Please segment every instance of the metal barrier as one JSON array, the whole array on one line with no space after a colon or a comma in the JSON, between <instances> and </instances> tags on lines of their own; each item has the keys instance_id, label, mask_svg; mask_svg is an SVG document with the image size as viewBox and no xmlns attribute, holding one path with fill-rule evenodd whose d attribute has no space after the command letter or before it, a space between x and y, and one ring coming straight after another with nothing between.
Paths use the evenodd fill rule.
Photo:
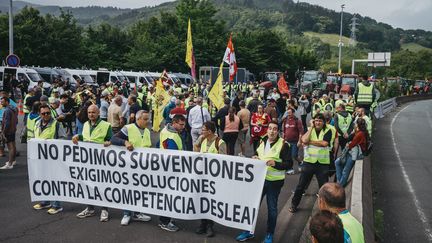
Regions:
<instances>
[{"instance_id":1,"label":"metal barrier","mask_svg":"<svg viewBox=\"0 0 432 243\"><path fill-rule=\"evenodd\" d=\"M395 108L397 107L397 105L396 98L391 98L389 99L379 103L375 111L375 117L378 119L380 119L384 117L384 115L390 112Z\"/></svg>"}]
</instances>

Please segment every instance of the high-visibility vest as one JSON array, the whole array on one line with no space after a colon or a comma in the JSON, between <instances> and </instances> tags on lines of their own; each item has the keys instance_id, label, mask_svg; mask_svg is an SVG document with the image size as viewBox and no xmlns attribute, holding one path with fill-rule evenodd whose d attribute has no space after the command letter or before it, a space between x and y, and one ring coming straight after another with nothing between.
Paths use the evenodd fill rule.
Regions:
<instances>
[{"instance_id":1,"label":"high-visibility vest","mask_svg":"<svg viewBox=\"0 0 432 243\"><path fill-rule=\"evenodd\" d=\"M353 100L352 99L348 99L347 101L346 99L346 103L345 101L346 105L345 110L351 114L354 112L354 106L350 104Z\"/></svg>"},{"instance_id":2,"label":"high-visibility vest","mask_svg":"<svg viewBox=\"0 0 432 243\"><path fill-rule=\"evenodd\" d=\"M177 87L174 89L178 94L182 94L182 88L181 87Z\"/></svg>"},{"instance_id":3,"label":"high-visibility vest","mask_svg":"<svg viewBox=\"0 0 432 243\"><path fill-rule=\"evenodd\" d=\"M261 142L260 146L258 147L257 152L259 159L264 161L273 160L277 163L282 163L280 156L281 151L284 144L284 140L282 138L278 138L278 141L272 146L270 150L265 153L265 142ZM267 166L266 180L269 181L275 181L284 180L286 171L284 170L278 170L270 166Z\"/></svg>"},{"instance_id":4,"label":"high-visibility vest","mask_svg":"<svg viewBox=\"0 0 432 243\"><path fill-rule=\"evenodd\" d=\"M38 116L32 119L29 117L28 117L26 122L27 122L26 126L27 130L27 140L28 140L35 137L34 130L35 130L35 126L36 122L40 119L40 116Z\"/></svg>"},{"instance_id":5,"label":"high-visibility vest","mask_svg":"<svg viewBox=\"0 0 432 243\"><path fill-rule=\"evenodd\" d=\"M207 146L208 139L204 139L201 144L200 152L203 153L211 153L218 154L219 152L217 148L216 147L216 141L219 140L218 143L218 147L223 146L221 145L225 142L221 139L216 138L208 148L208 144Z\"/></svg>"},{"instance_id":6,"label":"high-visibility vest","mask_svg":"<svg viewBox=\"0 0 432 243\"><path fill-rule=\"evenodd\" d=\"M180 136L177 132L170 132L166 127L161 131L160 136L160 148L163 149L162 143L168 139L171 139L176 143L178 150L183 150L183 146L181 137Z\"/></svg>"},{"instance_id":7,"label":"high-visibility vest","mask_svg":"<svg viewBox=\"0 0 432 243\"><path fill-rule=\"evenodd\" d=\"M329 150L330 152L333 148L335 139L336 139L337 130L336 129L333 125L327 124L326 125L329 130L331 130L331 134L332 134L331 140L329 146Z\"/></svg>"},{"instance_id":8,"label":"high-visibility vest","mask_svg":"<svg viewBox=\"0 0 432 243\"><path fill-rule=\"evenodd\" d=\"M339 99L335 101L335 106L336 108L340 106L340 104L344 104L345 102L341 99Z\"/></svg>"},{"instance_id":9,"label":"high-visibility vest","mask_svg":"<svg viewBox=\"0 0 432 243\"><path fill-rule=\"evenodd\" d=\"M245 102L246 106L248 105L253 98L254 97L247 97Z\"/></svg>"},{"instance_id":10,"label":"high-visibility vest","mask_svg":"<svg viewBox=\"0 0 432 243\"><path fill-rule=\"evenodd\" d=\"M323 110L325 111L334 112L334 108L332 103L327 103L326 105L325 103Z\"/></svg>"},{"instance_id":11,"label":"high-visibility vest","mask_svg":"<svg viewBox=\"0 0 432 243\"><path fill-rule=\"evenodd\" d=\"M149 129L145 128L143 134L141 134L140 130L137 126L136 124L128 124L130 125L126 125L126 126L128 133L128 141L136 148L150 148L151 146L151 138Z\"/></svg>"},{"instance_id":12,"label":"high-visibility vest","mask_svg":"<svg viewBox=\"0 0 432 243\"><path fill-rule=\"evenodd\" d=\"M23 102L24 104L23 108L23 112L26 114L30 113L30 106L29 108L26 104L25 106L27 99L28 98L33 96L29 94L26 94L26 95Z\"/></svg>"},{"instance_id":13,"label":"high-visibility vest","mask_svg":"<svg viewBox=\"0 0 432 243\"><path fill-rule=\"evenodd\" d=\"M358 85L359 93L358 91L357 102L359 104L371 104L373 101L373 84L368 85L370 86L366 86L362 83L359 83Z\"/></svg>"},{"instance_id":14,"label":"high-visibility vest","mask_svg":"<svg viewBox=\"0 0 432 243\"><path fill-rule=\"evenodd\" d=\"M53 120L42 132L41 129L40 125L42 121L43 120L38 120L35 125L34 130L34 136L35 138L46 139L54 139L55 137L57 125L57 121L55 120Z\"/></svg>"},{"instance_id":15,"label":"high-visibility vest","mask_svg":"<svg viewBox=\"0 0 432 243\"><path fill-rule=\"evenodd\" d=\"M366 123L368 132L370 137L371 135L372 137L372 122L370 118L371 117L369 117L366 115L361 118L364 119Z\"/></svg>"},{"instance_id":16,"label":"high-visibility vest","mask_svg":"<svg viewBox=\"0 0 432 243\"><path fill-rule=\"evenodd\" d=\"M321 102L316 102L318 103L312 104L311 114L312 112L311 116L312 114L312 119L317 113L318 115L318 110L317 112L318 108L322 114L322 107L320 103Z\"/></svg>"},{"instance_id":17,"label":"high-visibility vest","mask_svg":"<svg viewBox=\"0 0 432 243\"><path fill-rule=\"evenodd\" d=\"M347 117L345 117L339 114L337 114L338 118L338 126L343 133L347 133L348 130L351 124L352 120L351 114L350 116L348 113ZM344 134L340 134L341 136Z\"/></svg>"},{"instance_id":18,"label":"high-visibility vest","mask_svg":"<svg viewBox=\"0 0 432 243\"><path fill-rule=\"evenodd\" d=\"M110 123L109 123L105 121L101 120L98 125L94 128L92 132L90 132L90 128L91 126L90 121L85 122L83 126L82 137L83 135L83 141L86 142L91 142L95 143L102 144L105 142L105 138L107 135L110 128Z\"/></svg>"},{"instance_id":19,"label":"high-visibility vest","mask_svg":"<svg viewBox=\"0 0 432 243\"><path fill-rule=\"evenodd\" d=\"M144 94L142 93L138 93L137 96L137 102L140 107L143 107L144 98Z\"/></svg>"},{"instance_id":20,"label":"high-visibility vest","mask_svg":"<svg viewBox=\"0 0 432 243\"><path fill-rule=\"evenodd\" d=\"M50 107L51 117L55 119L58 117L58 113L57 112L54 108Z\"/></svg>"},{"instance_id":21,"label":"high-visibility vest","mask_svg":"<svg viewBox=\"0 0 432 243\"><path fill-rule=\"evenodd\" d=\"M304 152L304 161L310 163L315 163L317 162L321 164L330 164L329 143L329 147L320 147L312 145L309 145L305 147ZM328 125L326 125L326 129L322 130L321 131L318 137L315 130L315 128L312 128L310 141L321 141L324 139L324 135L328 132L331 131L328 127Z\"/></svg>"},{"instance_id":22,"label":"high-visibility vest","mask_svg":"<svg viewBox=\"0 0 432 243\"><path fill-rule=\"evenodd\" d=\"M363 226L346 210L338 214L338 216L341 220L343 225L344 231L346 231L350 237L352 243L364 243L365 241L364 239Z\"/></svg>"}]
</instances>

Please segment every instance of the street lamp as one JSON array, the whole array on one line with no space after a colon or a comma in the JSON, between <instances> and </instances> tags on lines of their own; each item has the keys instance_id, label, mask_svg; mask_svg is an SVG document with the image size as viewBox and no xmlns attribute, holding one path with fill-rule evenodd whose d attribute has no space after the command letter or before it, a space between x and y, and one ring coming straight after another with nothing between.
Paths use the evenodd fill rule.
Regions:
<instances>
[{"instance_id":1,"label":"street lamp","mask_svg":"<svg viewBox=\"0 0 432 243\"><path fill-rule=\"evenodd\" d=\"M338 66L338 73L342 74L341 67L341 62L342 48L343 44L342 41L343 23L343 12L345 5L346 4L342 4L341 7L341 13L340 30L340 36L338 45L339 49Z\"/></svg>"},{"instance_id":2,"label":"street lamp","mask_svg":"<svg viewBox=\"0 0 432 243\"><path fill-rule=\"evenodd\" d=\"M12 2L14 1L10 0L9 13L9 54L13 54L14 50L13 45L13 24L12 7Z\"/></svg>"}]
</instances>

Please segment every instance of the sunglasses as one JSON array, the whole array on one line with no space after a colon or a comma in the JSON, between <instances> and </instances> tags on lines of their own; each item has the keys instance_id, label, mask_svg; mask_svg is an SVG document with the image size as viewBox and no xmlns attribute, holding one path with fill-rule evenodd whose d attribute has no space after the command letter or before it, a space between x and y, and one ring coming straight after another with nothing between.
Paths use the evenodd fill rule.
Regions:
<instances>
[{"instance_id":1,"label":"sunglasses","mask_svg":"<svg viewBox=\"0 0 432 243\"><path fill-rule=\"evenodd\" d=\"M41 113L41 115L49 115L51 113L49 112L45 112Z\"/></svg>"}]
</instances>

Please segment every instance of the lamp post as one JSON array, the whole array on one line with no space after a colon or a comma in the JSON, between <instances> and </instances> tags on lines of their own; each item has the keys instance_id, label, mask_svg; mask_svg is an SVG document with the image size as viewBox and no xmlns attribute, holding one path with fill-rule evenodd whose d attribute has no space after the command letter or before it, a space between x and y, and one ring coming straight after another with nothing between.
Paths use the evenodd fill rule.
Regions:
<instances>
[{"instance_id":1,"label":"lamp post","mask_svg":"<svg viewBox=\"0 0 432 243\"><path fill-rule=\"evenodd\" d=\"M343 12L345 5L346 4L342 4L341 7L341 13L340 30L340 36L338 45L339 49L338 64L338 73L342 74L341 73L341 64L342 48L343 44L342 42L343 24Z\"/></svg>"},{"instance_id":2,"label":"lamp post","mask_svg":"<svg viewBox=\"0 0 432 243\"><path fill-rule=\"evenodd\" d=\"M14 1L10 0L9 13L9 54L13 54L14 53L13 42L13 24L12 7L12 2Z\"/></svg>"}]
</instances>

